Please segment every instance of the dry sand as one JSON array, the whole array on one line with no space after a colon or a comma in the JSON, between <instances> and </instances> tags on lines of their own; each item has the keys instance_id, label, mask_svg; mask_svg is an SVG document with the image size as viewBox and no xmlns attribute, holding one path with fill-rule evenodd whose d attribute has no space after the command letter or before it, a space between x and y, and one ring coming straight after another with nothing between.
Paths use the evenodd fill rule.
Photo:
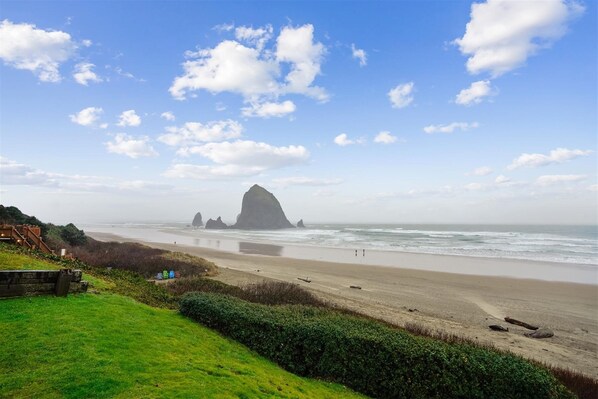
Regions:
<instances>
[{"instance_id":1,"label":"dry sand","mask_svg":"<svg viewBox=\"0 0 598 399\"><path fill-rule=\"evenodd\" d=\"M216 279L235 285L267 279L273 279L297 283L324 298L346 307L400 326L410 323L417 323L426 327L468 337L481 342L490 343L528 358L565 368L570 368L598 379L598 287L593 285L487 276L478 276L409 269L408 263L390 267L327 262L258 255L247 255L189 246L144 242L149 246L187 253L205 258L217 264L221 270ZM528 330L504 322L505 315L536 325L552 329L556 335L552 338L539 340L528 338L522 334ZM104 233L87 233L100 240L135 241ZM509 328L508 333L494 332L487 327L491 324L499 324ZM454 262L456 258L437 256L439 262ZM306 277L312 280L310 284L297 279ZM348 288L352 285L361 286L361 290Z\"/></svg>"}]
</instances>

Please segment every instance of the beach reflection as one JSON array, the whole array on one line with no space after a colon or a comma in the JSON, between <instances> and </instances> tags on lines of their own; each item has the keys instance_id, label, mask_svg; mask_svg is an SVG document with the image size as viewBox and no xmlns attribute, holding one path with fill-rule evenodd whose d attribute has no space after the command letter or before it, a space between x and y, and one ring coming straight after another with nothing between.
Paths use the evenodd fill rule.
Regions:
<instances>
[{"instance_id":1,"label":"beach reflection","mask_svg":"<svg viewBox=\"0 0 598 399\"><path fill-rule=\"evenodd\" d=\"M252 254L272 256L281 256L282 254L283 247L278 245L266 244L247 242L243 242L239 241L239 252L246 254Z\"/></svg>"}]
</instances>

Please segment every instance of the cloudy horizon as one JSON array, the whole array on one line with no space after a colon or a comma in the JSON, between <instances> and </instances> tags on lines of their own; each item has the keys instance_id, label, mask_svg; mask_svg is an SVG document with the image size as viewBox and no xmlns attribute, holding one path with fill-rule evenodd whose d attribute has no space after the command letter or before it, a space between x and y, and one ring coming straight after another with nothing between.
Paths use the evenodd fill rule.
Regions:
<instances>
[{"instance_id":1,"label":"cloudy horizon","mask_svg":"<svg viewBox=\"0 0 598 399\"><path fill-rule=\"evenodd\" d=\"M265 8L246 3L230 3L227 12L215 3L102 3L4 2L0 15L1 103L0 202L53 223L172 222L190 221L198 210L205 217L233 222L240 209L243 194L255 182L274 192L291 222L326 223L598 224L597 138L596 3L568 0L522 1L490 0L478 3L338 3L271 3Z\"/></svg>"}]
</instances>

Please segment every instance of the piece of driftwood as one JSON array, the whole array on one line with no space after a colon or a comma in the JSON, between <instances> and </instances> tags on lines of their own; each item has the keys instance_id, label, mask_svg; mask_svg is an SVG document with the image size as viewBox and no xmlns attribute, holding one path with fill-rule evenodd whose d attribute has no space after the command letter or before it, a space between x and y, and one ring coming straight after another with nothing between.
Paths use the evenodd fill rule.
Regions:
<instances>
[{"instance_id":1,"label":"piece of driftwood","mask_svg":"<svg viewBox=\"0 0 598 399\"><path fill-rule=\"evenodd\" d=\"M508 328L503 327L499 325L489 325L489 328L494 331L507 332L509 331Z\"/></svg>"},{"instance_id":2,"label":"piece of driftwood","mask_svg":"<svg viewBox=\"0 0 598 399\"><path fill-rule=\"evenodd\" d=\"M310 283L311 283L311 279L307 278L299 278L297 279L305 282Z\"/></svg>"},{"instance_id":3,"label":"piece of driftwood","mask_svg":"<svg viewBox=\"0 0 598 399\"><path fill-rule=\"evenodd\" d=\"M532 330L537 330L539 327L531 325L522 321L517 320L509 317L505 317L504 320L509 323L511 324L518 325L525 328Z\"/></svg>"},{"instance_id":4,"label":"piece of driftwood","mask_svg":"<svg viewBox=\"0 0 598 399\"><path fill-rule=\"evenodd\" d=\"M360 286L350 285L350 288L354 289L358 289L361 290L362 288Z\"/></svg>"}]
</instances>

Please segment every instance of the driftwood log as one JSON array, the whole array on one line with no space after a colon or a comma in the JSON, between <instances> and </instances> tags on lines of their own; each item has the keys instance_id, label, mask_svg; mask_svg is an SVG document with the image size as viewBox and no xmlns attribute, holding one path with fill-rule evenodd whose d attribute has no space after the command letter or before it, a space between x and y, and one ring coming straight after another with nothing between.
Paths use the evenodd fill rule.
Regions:
<instances>
[{"instance_id":1,"label":"driftwood log","mask_svg":"<svg viewBox=\"0 0 598 399\"><path fill-rule=\"evenodd\" d=\"M354 289L358 289L361 290L362 288L360 286L350 285L350 288Z\"/></svg>"},{"instance_id":2,"label":"driftwood log","mask_svg":"<svg viewBox=\"0 0 598 399\"><path fill-rule=\"evenodd\" d=\"M522 321L517 320L509 317L505 317L504 320L509 323L512 324L520 326L530 330L538 330L538 328L540 327L531 325Z\"/></svg>"},{"instance_id":3,"label":"driftwood log","mask_svg":"<svg viewBox=\"0 0 598 399\"><path fill-rule=\"evenodd\" d=\"M503 327L499 325L489 325L489 328L494 331L508 332L509 331L508 328Z\"/></svg>"},{"instance_id":4,"label":"driftwood log","mask_svg":"<svg viewBox=\"0 0 598 399\"><path fill-rule=\"evenodd\" d=\"M297 279L305 282L310 283L311 283L311 279L307 278L299 278Z\"/></svg>"}]
</instances>

